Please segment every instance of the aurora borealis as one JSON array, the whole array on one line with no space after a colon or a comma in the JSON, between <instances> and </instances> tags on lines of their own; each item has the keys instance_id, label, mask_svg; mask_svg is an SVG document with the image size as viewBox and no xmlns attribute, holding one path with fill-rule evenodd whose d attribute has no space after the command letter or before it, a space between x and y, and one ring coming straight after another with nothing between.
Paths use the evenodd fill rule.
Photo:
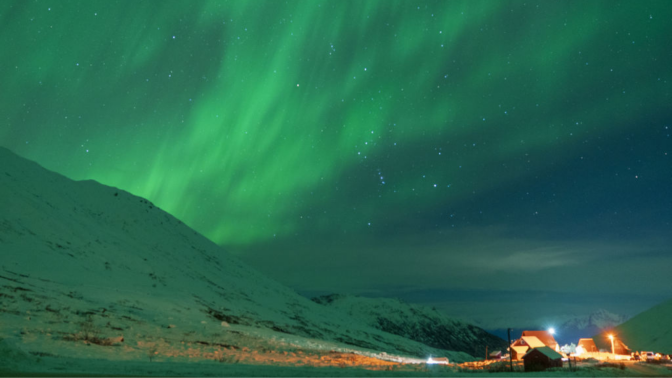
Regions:
<instances>
[{"instance_id":1,"label":"aurora borealis","mask_svg":"<svg viewBox=\"0 0 672 378\"><path fill-rule=\"evenodd\" d=\"M400 297L437 306L452 314L495 326L502 319L547 316L602 306L612 311L637 312L671 295L672 175L672 7L668 1L307 1L16 1L0 3L0 144L70 178L96 180L146 198L271 277L304 293L342 292Z\"/></svg>"}]
</instances>

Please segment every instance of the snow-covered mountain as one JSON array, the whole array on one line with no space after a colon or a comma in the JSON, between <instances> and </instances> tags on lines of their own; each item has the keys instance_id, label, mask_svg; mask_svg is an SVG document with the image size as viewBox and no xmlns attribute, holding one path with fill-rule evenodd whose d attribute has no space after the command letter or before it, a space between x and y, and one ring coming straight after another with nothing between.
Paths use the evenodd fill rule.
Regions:
<instances>
[{"instance_id":1,"label":"snow-covered mountain","mask_svg":"<svg viewBox=\"0 0 672 378\"><path fill-rule=\"evenodd\" d=\"M150 358L209 356L201 347L216 347L219 354L253 350L278 350L284 347L394 354L424 358L429 355L445 355L455 362L472 359L468 354L435 349L419 342L376 329L309 300L254 270L149 201L121 190L91 181L76 182L49 171L0 147L0 337L34 355L61 355L114 359ZM92 344L122 344L123 348L86 348ZM482 342L474 335L473 343Z\"/></svg>"},{"instance_id":2,"label":"snow-covered mountain","mask_svg":"<svg viewBox=\"0 0 672 378\"><path fill-rule=\"evenodd\" d=\"M624 322L628 319L628 316L615 314L603 309L599 309L585 316L573 318L561 325L560 329L567 330L571 329L582 330L587 330L592 329L603 330L610 329Z\"/></svg>"},{"instance_id":3,"label":"snow-covered mountain","mask_svg":"<svg viewBox=\"0 0 672 378\"><path fill-rule=\"evenodd\" d=\"M620 325L616 326L613 330L594 336L595 341L599 348L609 349L609 342L606 334L613 334L633 351L652 351L669 354L672 354L672 300L669 300L637 315Z\"/></svg>"},{"instance_id":4,"label":"snow-covered mountain","mask_svg":"<svg viewBox=\"0 0 672 378\"><path fill-rule=\"evenodd\" d=\"M476 326L451 318L435 309L424 306L409 304L398 299L380 298L369 298L347 295L332 294L311 299L315 302L344 313L364 323L380 330L414 340L435 348L462 351L478 357L484 355L487 346L489 351L504 350L507 346L507 341L495 336Z\"/></svg>"},{"instance_id":5,"label":"snow-covered mountain","mask_svg":"<svg viewBox=\"0 0 672 378\"><path fill-rule=\"evenodd\" d=\"M615 314L603 309L599 309L585 316L577 316L566 321L556 328L557 334L556 338L563 344L572 342L576 344L580 338L585 338L607 330L609 330L626 321L628 317L624 315Z\"/></svg>"}]
</instances>

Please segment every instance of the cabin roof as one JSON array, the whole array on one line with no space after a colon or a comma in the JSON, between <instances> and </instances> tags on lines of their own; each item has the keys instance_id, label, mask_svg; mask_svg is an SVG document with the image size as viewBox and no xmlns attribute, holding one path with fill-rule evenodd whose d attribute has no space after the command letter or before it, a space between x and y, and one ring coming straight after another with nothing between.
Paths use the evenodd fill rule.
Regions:
<instances>
[{"instance_id":1,"label":"cabin roof","mask_svg":"<svg viewBox=\"0 0 672 378\"><path fill-rule=\"evenodd\" d=\"M552 360L561 359L562 357L563 356L551 348L547 346L542 346L544 347L533 348L528 351L523 358L527 357L527 356L536 351L543 354Z\"/></svg>"},{"instance_id":2,"label":"cabin roof","mask_svg":"<svg viewBox=\"0 0 672 378\"><path fill-rule=\"evenodd\" d=\"M546 346L541 340L534 336L525 336L521 337L521 339L526 344L522 344L528 346L531 348Z\"/></svg>"},{"instance_id":3,"label":"cabin roof","mask_svg":"<svg viewBox=\"0 0 672 378\"><path fill-rule=\"evenodd\" d=\"M523 331L522 334L523 337L528 336L533 336L540 340L543 344L552 348L554 348L558 345L557 342L551 334L547 331Z\"/></svg>"}]
</instances>

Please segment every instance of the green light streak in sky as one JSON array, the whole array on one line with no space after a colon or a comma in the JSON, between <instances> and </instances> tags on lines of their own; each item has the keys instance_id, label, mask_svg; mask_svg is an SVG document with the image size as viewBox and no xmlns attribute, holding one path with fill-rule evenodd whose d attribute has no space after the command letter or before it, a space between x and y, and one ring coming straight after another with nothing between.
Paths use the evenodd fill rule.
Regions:
<instances>
[{"instance_id":1,"label":"green light streak in sky","mask_svg":"<svg viewBox=\"0 0 672 378\"><path fill-rule=\"evenodd\" d=\"M669 94L661 96L657 77L665 67L650 61L660 50L670 18L670 7L661 2L637 3L588 2L579 9L571 2L437 1L240 1L193 1L188 7L160 2L6 2L2 3L0 49L3 53L0 103L2 144L74 179L94 179L147 198L222 245L247 245L275 238L365 230L369 222L391 224L414 216L417 211L450 206L510 183L536 175L553 165L578 156L581 140L620 133L638 115L669 101ZM637 70L644 63L659 69ZM634 104L632 99L647 97L648 101Z\"/></svg>"}]
</instances>

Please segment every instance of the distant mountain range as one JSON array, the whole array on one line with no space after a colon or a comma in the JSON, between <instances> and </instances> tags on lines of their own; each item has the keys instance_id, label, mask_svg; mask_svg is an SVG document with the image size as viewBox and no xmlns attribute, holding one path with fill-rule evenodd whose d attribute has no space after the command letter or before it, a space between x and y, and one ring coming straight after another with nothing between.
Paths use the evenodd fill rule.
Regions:
<instances>
[{"instance_id":1,"label":"distant mountain range","mask_svg":"<svg viewBox=\"0 0 672 378\"><path fill-rule=\"evenodd\" d=\"M571 317L565 317L554 327L556 332L554 336L560 345L563 345L572 343L577 344L580 338L588 338L599 333L613 328L626 321L628 317L624 315L615 314L603 309L599 309L586 315L582 315ZM523 329L516 328L511 330L511 337L512 341L520 337L523 330L545 330L547 326L531 324L530 327ZM488 330L495 335L507 339L506 329Z\"/></svg>"},{"instance_id":2,"label":"distant mountain range","mask_svg":"<svg viewBox=\"0 0 672 378\"><path fill-rule=\"evenodd\" d=\"M420 342L429 346L440 349L461 351L477 357L485 356L486 345L489 351L502 350L507 347L507 341L495 336L476 326L451 318L435 309L424 306L409 304L398 299L380 298L368 298L356 296L332 294L311 299L315 302L323 305L335 311L342 312L355 319L374 328Z\"/></svg>"},{"instance_id":3,"label":"distant mountain range","mask_svg":"<svg viewBox=\"0 0 672 378\"><path fill-rule=\"evenodd\" d=\"M570 343L577 343L580 338L587 338L604 331L612 329L625 321L629 318L624 315L615 314L603 309L600 309L585 316L578 317L568 320L556 329L556 338L562 345Z\"/></svg>"},{"instance_id":4,"label":"distant mountain range","mask_svg":"<svg viewBox=\"0 0 672 378\"><path fill-rule=\"evenodd\" d=\"M594 329L603 330L612 328L628 320L628 316L615 314L603 309L598 310L593 312L586 316L578 317L564 322L560 328L562 331L566 332L570 330L584 331Z\"/></svg>"}]
</instances>

